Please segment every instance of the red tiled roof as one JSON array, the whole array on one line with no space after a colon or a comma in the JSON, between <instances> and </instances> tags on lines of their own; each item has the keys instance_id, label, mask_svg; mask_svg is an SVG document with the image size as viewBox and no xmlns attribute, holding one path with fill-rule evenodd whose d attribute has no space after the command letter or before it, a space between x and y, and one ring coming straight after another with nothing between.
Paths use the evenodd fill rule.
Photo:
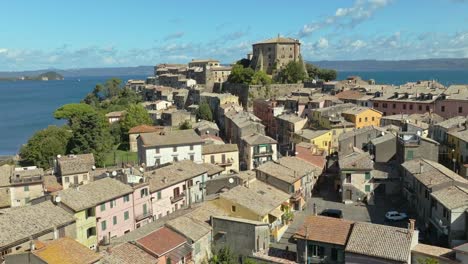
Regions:
<instances>
[{"instance_id":1,"label":"red tiled roof","mask_svg":"<svg viewBox=\"0 0 468 264\"><path fill-rule=\"evenodd\" d=\"M299 239L304 239L326 243L338 245L346 245L353 223L353 222L342 219L335 218L322 216L309 216L305 221L302 227L298 230L294 236ZM307 238L306 235L306 230L307 232Z\"/></svg>"},{"instance_id":2,"label":"red tiled roof","mask_svg":"<svg viewBox=\"0 0 468 264\"><path fill-rule=\"evenodd\" d=\"M337 98L343 100L341 99L355 100L360 98L364 96L365 95L357 91L349 90L345 90L347 91L343 91L335 95Z\"/></svg>"},{"instance_id":3,"label":"red tiled roof","mask_svg":"<svg viewBox=\"0 0 468 264\"><path fill-rule=\"evenodd\" d=\"M176 248L186 243L186 239L182 236L177 233L166 227L163 227L136 241L138 244L147 250L154 253L159 257L164 255Z\"/></svg>"},{"instance_id":4,"label":"red tiled roof","mask_svg":"<svg viewBox=\"0 0 468 264\"><path fill-rule=\"evenodd\" d=\"M134 127L129 130L129 134L141 133L145 133L158 132L164 130L164 127L160 126L141 125L140 125L135 127Z\"/></svg>"},{"instance_id":5,"label":"red tiled roof","mask_svg":"<svg viewBox=\"0 0 468 264\"><path fill-rule=\"evenodd\" d=\"M216 140L224 143L224 141L219 137L214 135L208 134L203 134L205 135L201 135L201 137L203 140L210 139Z\"/></svg>"}]
</instances>

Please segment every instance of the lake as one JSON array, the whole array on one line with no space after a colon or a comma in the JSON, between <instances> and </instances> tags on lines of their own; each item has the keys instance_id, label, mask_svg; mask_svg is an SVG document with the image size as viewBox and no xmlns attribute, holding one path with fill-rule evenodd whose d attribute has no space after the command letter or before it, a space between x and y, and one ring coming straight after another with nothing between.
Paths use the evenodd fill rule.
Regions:
<instances>
[{"instance_id":1,"label":"lake","mask_svg":"<svg viewBox=\"0 0 468 264\"><path fill-rule=\"evenodd\" d=\"M28 139L35 131L45 128L49 125L57 124L61 124L64 122L53 118L53 111L64 104L78 102L85 97L87 93L91 92L97 83L103 83L111 77L84 77L82 78L67 78L62 81L30 81L0 82L0 155L13 155L17 153L22 144L26 143ZM398 85L410 81L434 79L446 85L468 83L468 70L464 71L410 71L400 72L396 71L378 72L340 72L338 78L343 79L351 75L358 75L366 79L374 79L377 83L394 84ZM147 76L116 76L125 82L129 79L145 79Z\"/></svg>"}]
</instances>

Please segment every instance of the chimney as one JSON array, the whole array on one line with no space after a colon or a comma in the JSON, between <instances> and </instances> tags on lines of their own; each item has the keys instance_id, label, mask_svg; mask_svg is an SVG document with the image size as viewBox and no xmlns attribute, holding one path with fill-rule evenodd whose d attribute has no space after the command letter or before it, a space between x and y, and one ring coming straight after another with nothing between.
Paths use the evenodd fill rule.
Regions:
<instances>
[{"instance_id":1,"label":"chimney","mask_svg":"<svg viewBox=\"0 0 468 264\"><path fill-rule=\"evenodd\" d=\"M419 163L420 167L420 173L421 175L424 171L424 166L422 162Z\"/></svg>"},{"instance_id":2,"label":"chimney","mask_svg":"<svg viewBox=\"0 0 468 264\"><path fill-rule=\"evenodd\" d=\"M415 219L409 219L408 228L408 232L407 234L408 236L409 239L413 233L415 229Z\"/></svg>"},{"instance_id":3,"label":"chimney","mask_svg":"<svg viewBox=\"0 0 468 264\"><path fill-rule=\"evenodd\" d=\"M35 244L33 239L31 235L29 238L30 242L29 240L30 248L30 250L31 252L35 250L36 248L35 249Z\"/></svg>"}]
</instances>

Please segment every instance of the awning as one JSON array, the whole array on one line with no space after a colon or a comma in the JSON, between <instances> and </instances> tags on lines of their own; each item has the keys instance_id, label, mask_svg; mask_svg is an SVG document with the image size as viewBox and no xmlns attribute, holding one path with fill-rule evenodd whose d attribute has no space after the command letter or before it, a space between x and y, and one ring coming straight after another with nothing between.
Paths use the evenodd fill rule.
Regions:
<instances>
[{"instance_id":1,"label":"awning","mask_svg":"<svg viewBox=\"0 0 468 264\"><path fill-rule=\"evenodd\" d=\"M277 208L273 210L268 214L271 215L274 217L279 219L284 214L283 211L282 211L278 208Z\"/></svg>"}]
</instances>

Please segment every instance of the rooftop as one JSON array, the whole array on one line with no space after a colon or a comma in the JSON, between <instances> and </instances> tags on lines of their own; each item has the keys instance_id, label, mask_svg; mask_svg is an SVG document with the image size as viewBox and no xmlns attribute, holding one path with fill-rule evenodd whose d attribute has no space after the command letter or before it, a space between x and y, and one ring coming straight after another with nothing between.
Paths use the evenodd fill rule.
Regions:
<instances>
[{"instance_id":1,"label":"rooftop","mask_svg":"<svg viewBox=\"0 0 468 264\"><path fill-rule=\"evenodd\" d=\"M100 261L104 264L138 264L157 263L158 259L137 246L127 242L116 246L111 248L105 253L104 258Z\"/></svg>"},{"instance_id":2,"label":"rooftop","mask_svg":"<svg viewBox=\"0 0 468 264\"><path fill-rule=\"evenodd\" d=\"M283 157L279 159L276 162L283 166L288 168L291 170L296 171L298 175L302 176L312 172L319 171L323 170L322 169L314 165L299 158L295 157Z\"/></svg>"},{"instance_id":3,"label":"rooftop","mask_svg":"<svg viewBox=\"0 0 468 264\"><path fill-rule=\"evenodd\" d=\"M71 175L75 174L88 172L92 170L92 169L95 164L94 156L91 152L90 154L80 154L74 155L74 154L57 157L58 173L62 176Z\"/></svg>"},{"instance_id":4,"label":"rooftop","mask_svg":"<svg viewBox=\"0 0 468 264\"><path fill-rule=\"evenodd\" d=\"M120 117L124 115L125 113L125 111L116 111L114 112L110 112L105 115L105 116L109 118L114 117Z\"/></svg>"},{"instance_id":5,"label":"rooftop","mask_svg":"<svg viewBox=\"0 0 468 264\"><path fill-rule=\"evenodd\" d=\"M468 189L460 186L449 186L449 187L441 189L437 191L431 193L430 195L443 205L447 209L451 210L462 207L468 207Z\"/></svg>"},{"instance_id":6,"label":"rooftop","mask_svg":"<svg viewBox=\"0 0 468 264\"><path fill-rule=\"evenodd\" d=\"M261 216L267 215L282 204L290 198L290 195L266 184L260 181L256 180L256 181L249 183L249 187L242 186L237 186L233 188L227 192L220 194L220 198L228 200L234 203L242 206Z\"/></svg>"},{"instance_id":7,"label":"rooftop","mask_svg":"<svg viewBox=\"0 0 468 264\"><path fill-rule=\"evenodd\" d=\"M27 241L32 236L40 234L47 231L52 231L54 227L60 227L76 221L73 215L61 208L52 204L52 202L47 201L35 205L13 208L6 210L0 211L0 228L1 232L0 241L0 248L18 241Z\"/></svg>"},{"instance_id":8,"label":"rooftop","mask_svg":"<svg viewBox=\"0 0 468 264\"><path fill-rule=\"evenodd\" d=\"M214 164L208 163L201 163L200 165L204 167L207 171L208 176L211 176L215 174L222 173L220 172L224 171L224 168L221 167Z\"/></svg>"},{"instance_id":9,"label":"rooftop","mask_svg":"<svg viewBox=\"0 0 468 264\"><path fill-rule=\"evenodd\" d=\"M352 228L353 222L347 220L334 218L330 217L320 216L310 216L305 219L304 223L294 235L295 238L321 242L326 243L345 246Z\"/></svg>"},{"instance_id":10,"label":"rooftop","mask_svg":"<svg viewBox=\"0 0 468 264\"><path fill-rule=\"evenodd\" d=\"M201 121L194 123L192 127L193 127L193 129L203 130L204 129L209 129L218 130L219 132L219 128L216 123L204 120L201 120Z\"/></svg>"},{"instance_id":11,"label":"rooftop","mask_svg":"<svg viewBox=\"0 0 468 264\"><path fill-rule=\"evenodd\" d=\"M213 216L213 218L220 219L228 221L243 223L247 224L256 225L254 226L270 225L267 223L259 221L255 221L246 219L233 217L225 216Z\"/></svg>"},{"instance_id":12,"label":"rooftop","mask_svg":"<svg viewBox=\"0 0 468 264\"><path fill-rule=\"evenodd\" d=\"M342 112L342 114L357 115L363 112L368 111L380 112L372 108L364 107L355 107L348 109Z\"/></svg>"},{"instance_id":13,"label":"rooftop","mask_svg":"<svg viewBox=\"0 0 468 264\"><path fill-rule=\"evenodd\" d=\"M103 179L91 182L87 184L79 186L78 188L70 188L59 192L58 194L61 198L61 202L71 209L77 212L81 211L88 208L94 207L102 203L125 195L133 192L133 188L115 179L113 179L108 177Z\"/></svg>"},{"instance_id":14,"label":"rooftop","mask_svg":"<svg viewBox=\"0 0 468 264\"><path fill-rule=\"evenodd\" d=\"M148 147L159 146L169 146L180 145L195 144L199 144L204 143L200 136L195 133L195 131L190 129L191 130L180 130L168 131L157 133L147 133L140 135L142 141L144 146Z\"/></svg>"},{"instance_id":15,"label":"rooftop","mask_svg":"<svg viewBox=\"0 0 468 264\"><path fill-rule=\"evenodd\" d=\"M372 170L373 168L373 161L370 156L371 155L367 152L359 152L355 151L343 157L339 157L339 163L340 169L345 170Z\"/></svg>"},{"instance_id":16,"label":"rooftop","mask_svg":"<svg viewBox=\"0 0 468 264\"><path fill-rule=\"evenodd\" d=\"M422 253L422 254L434 257L438 257L451 258L451 256L456 252L452 249L451 249L440 247L419 243L411 250L414 252Z\"/></svg>"},{"instance_id":17,"label":"rooftop","mask_svg":"<svg viewBox=\"0 0 468 264\"><path fill-rule=\"evenodd\" d=\"M318 130L305 129L295 132L295 134L303 138L310 140L314 139L327 133L331 133L331 131L329 130Z\"/></svg>"},{"instance_id":18,"label":"rooftop","mask_svg":"<svg viewBox=\"0 0 468 264\"><path fill-rule=\"evenodd\" d=\"M466 117L462 116L458 116L439 122L434 125L439 126L444 128L447 129L453 128L465 123L466 119Z\"/></svg>"},{"instance_id":19,"label":"rooftop","mask_svg":"<svg viewBox=\"0 0 468 264\"><path fill-rule=\"evenodd\" d=\"M389 226L367 223L360 222L355 223L350 235L345 251L347 252L374 257L390 260L403 262L407 262L410 256L412 238L412 234L408 236L408 229L400 228Z\"/></svg>"},{"instance_id":20,"label":"rooftop","mask_svg":"<svg viewBox=\"0 0 468 264\"><path fill-rule=\"evenodd\" d=\"M203 155L220 153L233 152L239 152L237 144L211 144L209 145L203 145L202 148L202 153Z\"/></svg>"},{"instance_id":21,"label":"rooftop","mask_svg":"<svg viewBox=\"0 0 468 264\"><path fill-rule=\"evenodd\" d=\"M415 160L405 161L402 165L407 171L414 175L415 178L427 187L431 188L431 187L442 183L451 182L458 182L466 184L468 181L464 178L442 165L436 162L425 159L413 159Z\"/></svg>"},{"instance_id":22,"label":"rooftop","mask_svg":"<svg viewBox=\"0 0 468 264\"><path fill-rule=\"evenodd\" d=\"M261 134L256 133L254 134L242 137L242 140L246 142L251 146L263 144L277 144L277 141L272 138Z\"/></svg>"},{"instance_id":23,"label":"rooftop","mask_svg":"<svg viewBox=\"0 0 468 264\"><path fill-rule=\"evenodd\" d=\"M295 114L283 114L276 117L277 118L284 121L291 123L295 123L307 120Z\"/></svg>"},{"instance_id":24,"label":"rooftop","mask_svg":"<svg viewBox=\"0 0 468 264\"><path fill-rule=\"evenodd\" d=\"M181 235L170 229L166 227L163 227L151 233L146 236L139 239L136 242L146 250L154 254L159 257L165 255L171 251L184 244L187 243L186 239Z\"/></svg>"},{"instance_id":25,"label":"rooftop","mask_svg":"<svg viewBox=\"0 0 468 264\"><path fill-rule=\"evenodd\" d=\"M302 176L296 174L295 171L290 169L275 162L271 161L270 161L260 165L260 166L255 169L258 171L264 173L287 183L291 184L300 180L301 180Z\"/></svg>"},{"instance_id":26,"label":"rooftop","mask_svg":"<svg viewBox=\"0 0 468 264\"><path fill-rule=\"evenodd\" d=\"M206 167L200 164L197 164L190 160L182 160L154 170L145 172L144 175L149 178L150 187L150 191L153 192L186 180L202 175L208 171Z\"/></svg>"},{"instance_id":27,"label":"rooftop","mask_svg":"<svg viewBox=\"0 0 468 264\"><path fill-rule=\"evenodd\" d=\"M272 44L276 43L285 44L300 44L299 40L291 38L282 37L278 36L278 37L273 38L261 41L254 44L252 45L263 44Z\"/></svg>"},{"instance_id":28,"label":"rooftop","mask_svg":"<svg viewBox=\"0 0 468 264\"><path fill-rule=\"evenodd\" d=\"M163 126L156 126L144 125L140 125L130 129L128 133L131 134L144 133L159 132L165 129L164 128Z\"/></svg>"},{"instance_id":29,"label":"rooftop","mask_svg":"<svg viewBox=\"0 0 468 264\"><path fill-rule=\"evenodd\" d=\"M338 99L343 100L356 100L361 98L366 95L361 93L361 92L353 90L345 90L335 95Z\"/></svg>"},{"instance_id":30,"label":"rooftop","mask_svg":"<svg viewBox=\"0 0 468 264\"><path fill-rule=\"evenodd\" d=\"M101 255L81 244L75 240L67 237L63 237L55 240L47 241L43 241L39 242L37 246L37 250L33 251L32 254L36 255L42 260L49 264L60 264L64 263L71 264L90 264L95 263L101 259Z\"/></svg>"},{"instance_id":31,"label":"rooftop","mask_svg":"<svg viewBox=\"0 0 468 264\"><path fill-rule=\"evenodd\" d=\"M199 240L211 232L211 228L207 227L205 224L194 219L186 216L183 216L176 218L167 222L166 225L168 227L183 235L194 242Z\"/></svg>"}]
</instances>

